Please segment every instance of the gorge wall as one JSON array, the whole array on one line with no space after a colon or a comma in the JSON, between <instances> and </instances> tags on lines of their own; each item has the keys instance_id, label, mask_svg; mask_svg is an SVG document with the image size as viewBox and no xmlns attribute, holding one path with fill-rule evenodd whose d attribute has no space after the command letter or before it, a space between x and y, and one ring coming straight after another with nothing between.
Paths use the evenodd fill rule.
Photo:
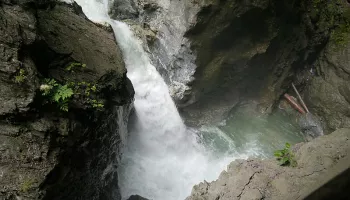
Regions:
<instances>
[{"instance_id":1,"label":"gorge wall","mask_svg":"<svg viewBox=\"0 0 350 200\"><path fill-rule=\"evenodd\" d=\"M300 90L312 113L321 118L327 133L340 129L334 133L297 148L298 168L279 168L274 161L236 161L214 183L203 183L195 187L190 199L229 199L233 196L242 198L249 193L251 198L279 197L276 192L288 193L308 183L304 177L311 177L310 181L317 182L316 178L346 155L349 148L350 109L349 26L349 3L345 0L330 1L324 0L269 1L231 0L190 0L186 1L156 0L110 0L113 6L110 12L112 17L129 23L142 40L153 62L170 87L170 91L187 123L193 126L221 122L241 102L251 102L261 113L268 113L276 107L276 103L285 92L291 92L290 85L293 81ZM0 4L0 193L0 200L26 199L120 199L117 182L118 178L116 170L121 150L126 140L128 115L131 109L134 91L127 77L121 53L110 28L95 24L88 20L76 4L68 5L47 0L2 0ZM51 78L61 84L80 83L85 88L77 87L82 93L76 92L70 101L68 113L60 110L55 103L48 103L46 97L41 95L40 87L45 78ZM87 83L97 86L95 91L85 95ZM291 177L295 177L290 185L279 188L280 183ZM87 65L70 70L66 69L73 62ZM260 191L258 186L271 177L275 178ZM239 170L243 170L241 180L232 179ZM91 103L92 99L102 103L103 109ZM315 161L311 167L307 164L310 159ZM232 191L227 187L234 188L238 190Z\"/></svg>"},{"instance_id":2,"label":"gorge wall","mask_svg":"<svg viewBox=\"0 0 350 200\"><path fill-rule=\"evenodd\" d=\"M49 1L6 1L0 1L0 163L0 200L32 199L119 199L117 167L119 157L127 136L127 123L132 104L134 91L130 82L126 76L126 71L120 50L116 44L113 33L110 28L97 25L88 20L76 4L70 5ZM67 111L60 110L57 103L48 101L47 97L42 95L40 90L45 82L45 77L64 85L71 85L75 94L69 99ZM73 63L82 63L78 67L66 68Z\"/></svg>"},{"instance_id":3,"label":"gorge wall","mask_svg":"<svg viewBox=\"0 0 350 200\"><path fill-rule=\"evenodd\" d=\"M310 104L317 101L316 95L310 96L310 92L306 92L306 85L310 85L313 80L321 76L318 64L325 53L329 42L342 43L342 39L347 41L349 3L345 0L330 2L324 0L316 1L239 1L233 0L223 1L217 0L201 1L181 1L171 2L167 0L158 1L148 0L136 0L129 2L115 0L111 12L116 19L123 20L133 25L136 33L143 39L145 48L149 51L151 58L169 85L173 96L187 124L198 126L203 124L220 122L228 115L230 110L241 102L253 102L252 106L257 105L256 109L263 113L268 113L276 107L276 103L286 91L291 92L290 87L292 81L304 93ZM332 132L335 126L344 127L335 124L340 122L339 116L336 122L324 122L327 130ZM326 111L312 107L312 111L325 120ZM332 72L323 70L323 74ZM344 74L341 80L348 77ZM327 126L334 126L330 130Z\"/></svg>"}]
</instances>

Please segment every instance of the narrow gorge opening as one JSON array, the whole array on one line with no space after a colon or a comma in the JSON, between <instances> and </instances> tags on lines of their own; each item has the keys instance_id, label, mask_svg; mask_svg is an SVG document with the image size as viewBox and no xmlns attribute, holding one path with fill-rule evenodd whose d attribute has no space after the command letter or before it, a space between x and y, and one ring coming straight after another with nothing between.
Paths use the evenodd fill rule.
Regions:
<instances>
[{"instance_id":1,"label":"narrow gorge opening","mask_svg":"<svg viewBox=\"0 0 350 200\"><path fill-rule=\"evenodd\" d=\"M137 194L150 199L159 200L163 199L172 200L185 199L190 193L193 185L204 180L211 181L217 179L221 171L232 161L236 159L245 159L249 157L271 157L274 150L283 146L285 142L296 143L302 141L300 131L290 119L282 113L276 113L269 117L256 115L248 110L243 110L235 114L216 125L196 127L186 127L183 122L169 93L168 87L151 62L140 41L133 34L127 24L111 19L108 15L108 0L101 2L94 0L76 0L88 18L97 23L107 23L112 26L118 43L122 50L127 70L127 75L135 88L135 116L130 123L128 141L125 148L119 168L119 184L121 191L122 199L126 199L131 195Z\"/></svg>"},{"instance_id":2,"label":"narrow gorge opening","mask_svg":"<svg viewBox=\"0 0 350 200\"><path fill-rule=\"evenodd\" d=\"M149 200L170 200L309 199L310 195L322 199L348 199L350 162L350 67L350 6L347 0L250 1L232 0L4 0L0 2L0 131L0 200L7 200Z\"/></svg>"}]
</instances>

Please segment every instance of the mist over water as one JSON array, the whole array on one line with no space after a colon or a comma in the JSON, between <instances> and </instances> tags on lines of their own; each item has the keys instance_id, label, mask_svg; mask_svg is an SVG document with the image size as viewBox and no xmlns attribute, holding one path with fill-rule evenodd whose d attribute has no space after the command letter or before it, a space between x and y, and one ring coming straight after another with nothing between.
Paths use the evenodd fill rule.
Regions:
<instances>
[{"instance_id":1,"label":"mist over water","mask_svg":"<svg viewBox=\"0 0 350 200\"><path fill-rule=\"evenodd\" d=\"M264 156L264 145L258 143L261 138L255 137L257 133L253 130L249 133L240 133L241 140L233 134L239 132L230 130L230 126L214 127L203 127L199 129L187 128L184 124L170 95L167 85L151 63L140 42L133 34L127 24L110 19L108 15L108 0L101 1L93 0L75 0L78 4L82 6L84 13L93 21L101 23L105 22L111 25L115 33L117 41L123 53L125 63L128 71L127 75L135 88L135 119L131 124L128 141L119 168L119 184L123 199L127 199L130 195L137 194L153 200L177 200L184 199L191 193L192 186L204 180L210 181L215 180L231 161L237 158L246 158L250 156ZM249 139L244 135L252 135Z\"/></svg>"}]
</instances>

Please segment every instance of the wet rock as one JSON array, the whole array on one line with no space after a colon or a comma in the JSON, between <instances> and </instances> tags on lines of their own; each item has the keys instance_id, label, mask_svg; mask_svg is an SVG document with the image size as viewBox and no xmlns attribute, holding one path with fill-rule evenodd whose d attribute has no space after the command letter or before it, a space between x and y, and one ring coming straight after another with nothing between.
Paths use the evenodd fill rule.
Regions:
<instances>
[{"instance_id":1,"label":"wet rock","mask_svg":"<svg viewBox=\"0 0 350 200\"><path fill-rule=\"evenodd\" d=\"M344 46L337 44L331 39L326 48L322 52L315 64L315 68L314 70L315 76L306 88L305 97L310 110L321 118L325 127L327 132L330 132L342 127L350 127L350 91L349 87L350 79L350 68L348 64L350 61L349 52L350 54L350 40L347 38Z\"/></svg>"},{"instance_id":2,"label":"wet rock","mask_svg":"<svg viewBox=\"0 0 350 200\"><path fill-rule=\"evenodd\" d=\"M127 199L130 200L149 200L141 196L137 195L132 195Z\"/></svg>"},{"instance_id":3,"label":"wet rock","mask_svg":"<svg viewBox=\"0 0 350 200\"><path fill-rule=\"evenodd\" d=\"M204 7L198 12L195 24L187 31L186 36L190 42L191 48L196 54L196 62L197 68L190 90L183 99L182 106L183 117L192 119L191 115L199 116L203 113L213 113L214 117L223 116L236 104L242 101L257 101L262 113L271 112L276 102L290 87L292 81L300 87L306 84L314 75L310 72L311 66L327 42L332 30L337 23L342 23L339 18L342 10L349 8L343 4L333 3L328 6L324 6L325 0L318 3L307 1L300 1L293 5L285 1L261 1L257 2L247 1L233 1L217 2L213 1L208 6ZM312 11L314 7L318 7L321 14L315 20ZM191 125L201 124L206 119L200 119ZM222 97L230 99L230 104L220 100ZM335 21L329 16L337 16ZM339 9L340 13L334 12ZM209 118L205 115L201 116Z\"/></svg>"},{"instance_id":4,"label":"wet rock","mask_svg":"<svg viewBox=\"0 0 350 200\"><path fill-rule=\"evenodd\" d=\"M138 13L136 5L134 1L116 0L110 0L112 3L110 7L110 11L109 13L112 18L123 20L126 19L132 19L137 18L139 13Z\"/></svg>"},{"instance_id":5,"label":"wet rock","mask_svg":"<svg viewBox=\"0 0 350 200\"><path fill-rule=\"evenodd\" d=\"M195 22L195 14L199 11L202 4L209 4L209 2L195 1L147 0L134 0L136 6L139 12L139 16L135 19L131 17L126 20L125 21L133 26L136 34L143 42L144 48L148 52L153 63L165 80L169 86L170 92L175 101L179 101L184 97L184 93L188 92L190 88L187 84L193 80L193 76L196 67L195 62L195 56L190 47L189 41L184 36L186 32ZM121 20L123 18L113 15L112 18Z\"/></svg>"},{"instance_id":6,"label":"wet rock","mask_svg":"<svg viewBox=\"0 0 350 200\"><path fill-rule=\"evenodd\" d=\"M0 99L0 170L0 200L25 199L76 199L80 198L89 199L120 199L116 170L127 135L127 123L134 92L131 84L127 77L122 55L115 41L113 33L110 29L93 23L87 19L77 4L69 5L48 1L7 1L0 3ZM63 84L70 82L90 82L96 84L99 88L94 97L101 99L104 104L104 109L98 110L87 106L84 98L74 98L69 105L69 112L60 111L54 103L47 103L39 91L39 86L44 78L52 78ZM66 68L72 61L86 64L85 69L79 68L70 73ZM24 76L17 82L16 76Z\"/></svg>"},{"instance_id":7,"label":"wet rock","mask_svg":"<svg viewBox=\"0 0 350 200\"><path fill-rule=\"evenodd\" d=\"M296 168L279 166L276 160L261 160L257 159L243 160L237 160L233 162L228 166L227 170L222 172L217 180L209 183L205 182L199 184L193 187L192 194L185 200L210 200L219 199L225 200L244 199L248 200L263 199L297 199L308 191L312 190L314 185L317 185L326 173L330 172L337 163L349 156L350 144L350 129L340 129L329 135L322 136L308 143L306 143L296 149L296 159L298 164Z\"/></svg>"},{"instance_id":8,"label":"wet rock","mask_svg":"<svg viewBox=\"0 0 350 200\"><path fill-rule=\"evenodd\" d=\"M310 141L315 138L320 136L324 135L324 134L321 121L320 122L319 118L314 115L310 113L306 113L305 115L301 115L299 119L298 120L303 133L304 133L306 141Z\"/></svg>"},{"instance_id":9,"label":"wet rock","mask_svg":"<svg viewBox=\"0 0 350 200\"><path fill-rule=\"evenodd\" d=\"M36 69L31 59L24 55L24 59L20 57L22 44L28 44L34 41L36 34L35 25L36 27L36 20L33 14L26 10L18 6L10 6L4 5L0 11L0 42L1 40L0 49L0 101L2 102L0 106L0 115L4 115L13 112L26 112L29 108L29 104L33 102L34 97L37 84ZM19 74L21 69L23 70L23 81L19 82L16 82L16 78Z\"/></svg>"}]
</instances>

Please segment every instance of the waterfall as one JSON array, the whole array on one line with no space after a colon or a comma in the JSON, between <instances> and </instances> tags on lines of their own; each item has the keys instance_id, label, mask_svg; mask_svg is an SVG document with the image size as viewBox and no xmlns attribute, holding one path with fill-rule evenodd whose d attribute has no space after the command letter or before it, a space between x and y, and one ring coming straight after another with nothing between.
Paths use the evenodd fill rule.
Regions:
<instances>
[{"instance_id":1,"label":"waterfall","mask_svg":"<svg viewBox=\"0 0 350 200\"><path fill-rule=\"evenodd\" d=\"M133 85L135 90L135 102L134 102L136 113L138 119L128 140L127 148L124 153L121 165L119 171L119 182L123 199L133 194L138 194L151 199L158 200L164 199L171 200L177 200L184 199L189 195L193 185L198 183L204 179L211 180L217 177L228 161L220 163L218 160L210 162L210 153L205 150L197 141L196 134L185 127L175 105L170 96L168 88L164 81L155 68L150 62L149 56L145 53L139 40L135 38L127 25L121 22L115 21L108 17L106 2L99 2L91 0L77 0L76 2L81 5L85 14L93 21L109 23L112 27L119 45L123 53L125 63L128 71L127 74Z\"/></svg>"},{"instance_id":2,"label":"waterfall","mask_svg":"<svg viewBox=\"0 0 350 200\"><path fill-rule=\"evenodd\" d=\"M188 128L184 125L175 105L171 98L166 84L150 61L148 56L143 49L140 41L135 37L127 25L121 22L110 19L108 15L108 0L76 0L90 20L101 23L107 23L112 26L118 43L122 51L127 70L127 75L135 88L135 101L136 119L130 132L126 148L118 170L120 188L123 199L127 199L130 195L137 194L153 200L181 200L186 198L194 185L204 180L211 181L217 178L219 174L227 165L231 161L237 158L246 158L251 155L260 155L262 151L259 145L257 134L249 134L249 141L240 139L245 137L245 133L240 136L229 136L218 128L208 127L203 127L197 130ZM240 146L236 147L237 141L240 141Z\"/></svg>"}]
</instances>

